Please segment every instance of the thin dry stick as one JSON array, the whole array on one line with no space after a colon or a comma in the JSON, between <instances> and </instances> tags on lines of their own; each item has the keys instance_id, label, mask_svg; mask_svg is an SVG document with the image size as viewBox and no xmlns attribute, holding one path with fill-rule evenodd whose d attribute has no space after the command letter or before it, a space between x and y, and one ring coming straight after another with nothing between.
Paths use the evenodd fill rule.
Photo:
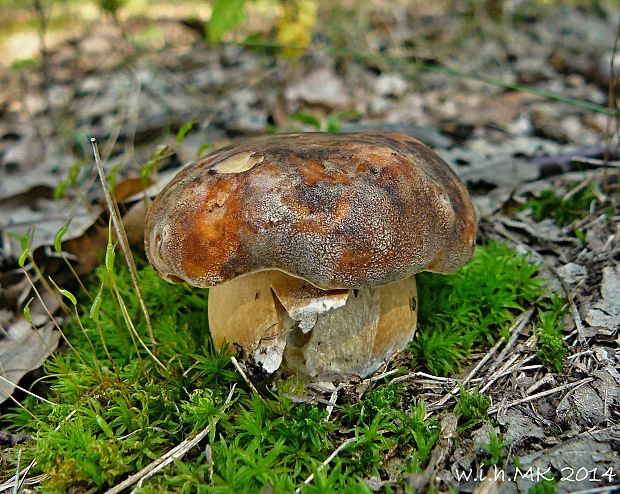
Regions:
<instances>
[{"instance_id":1,"label":"thin dry stick","mask_svg":"<svg viewBox=\"0 0 620 494\"><path fill-rule=\"evenodd\" d=\"M594 175L589 175L580 183L575 187L569 191L562 197L561 202L565 203L573 197L578 193L583 190L591 184L594 178ZM571 160L574 161L576 160Z\"/></svg>"},{"instance_id":2,"label":"thin dry stick","mask_svg":"<svg viewBox=\"0 0 620 494\"><path fill-rule=\"evenodd\" d=\"M126 307L125 303L115 286L115 290L117 299L124 319L131 333L138 341L143 347L150 357L164 370L166 370L165 366L156 356L154 352L151 352L142 339L136 329L133 323Z\"/></svg>"},{"instance_id":3,"label":"thin dry stick","mask_svg":"<svg viewBox=\"0 0 620 494\"><path fill-rule=\"evenodd\" d=\"M378 381L399 372L398 368L389 371L383 372L379 374L371 376L370 378L364 379L364 382L370 384L370 383Z\"/></svg>"},{"instance_id":4,"label":"thin dry stick","mask_svg":"<svg viewBox=\"0 0 620 494\"><path fill-rule=\"evenodd\" d=\"M22 492L21 488L25 485L35 485L40 483L48 479L50 477L46 474L41 474L37 476L26 479L25 475L28 470L28 468L23 472L20 483L18 485L18 492ZM15 484L12 479L7 483L0 485L0 492L4 492L13 489Z\"/></svg>"},{"instance_id":5,"label":"thin dry stick","mask_svg":"<svg viewBox=\"0 0 620 494\"><path fill-rule=\"evenodd\" d=\"M578 340L583 348L587 350L589 346L585 336L585 329L582 323L581 317L575 303L573 293L569 288L565 281L553 266L547 266L559 282L568 300L570 311L576 327L578 338Z\"/></svg>"},{"instance_id":6,"label":"thin dry stick","mask_svg":"<svg viewBox=\"0 0 620 494\"><path fill-rule=\"evenodd\" d=\"M454 388L433 406L433 408L443 406L460 391L460 387L465 385L470 382L473 378L495 353L504 341L505 339L501 338L486 354L463 381L460 386L455 386ZM501 361L507 352L506 348L510 348L516 339L530 319L535 309L531 308L521 314L509 329L509 333L513 334L505 349L500 354L496 362L491 368L490 372L492 372Z\"/></svg>"},{"instance_id":7,"label":"thin dry stick","mask_svg":"<svg viewBox=\"0 0 620 494\"><path fill-rule=\"evenodd\" d=\"M511 356L509 360L498 370L488 378L487 382L480 389L480 393L484 393L491 385L507 372L512 372L512 367L519 358L519 353Z\"/></svg>"},{"instance_id":8,"label":"thin dry stick","mask_svg":"<svg viewBox=\"0 0 620 494\"><path fill-rule=\"evenodd\" d=\"M0 380L33 397L34 398L53 406L58 406L57 404L50 401L24 388L12 382L4 377L5 376L0 375ZM1 368L1 363L0 366Z\"/></svg>"},{"instance_id":9,"label":"thin dry stick","mask_svg":"<svg viewBox=\"0 0 620 494\"><path fill-rule=\"evenodd\" d=\"M94 157L97 168L104 193L108 209L112 218L113 224L129 269L133 284L141 306L149 332L153 354L156 355L156 344L154 332L147 307L140 287L138 281L137 269L134 261L118 207L113 197L112 197L102 164L98 149L97 143L95 138L91 138L91 144Z\"/></svg>"},{"instance_id":10,"label":"thin dry stick","mask_svg":"<svg viewBox=\"0 0 620 494\"><path fill-rule=\"evenodd\" d=\"M493 382L497 381L500 378L515 372L515 370L521 370L521 371L538 369L542 367L541 365L524 366L524 364L538 357L535 353L534 355L527 356L519 361L511 360L510 365L504 366L498 371L497 371L493 377ZM479 384L483 383L485 379L480 377L479 379L474 380ZM486 385L484 389L489 389Z\"/></svg>"},{"instance_id":11,"label":"thin dry stick","mask_svg":"<svg viewBox=\"0 0 620 494\"><path fill-rule=\"evenodd\" d=\"M577 163L581 163L590 165L594 166L609 167L620 167L620 162L616 161L607 161L599 159L594 158L582 157L575 157L570 161Z\"/></svg>"},{"instance_id":12,"label":"thin dry stick","mask_svg":"<svg viewBox=\"0 0 620 494\"><path fill-rule=\"evenodd\" d=\"M234 356L231 356L230 359L234 366L248 386L250 387L252 391L259 395L258 391L250 380L245 372L237 360Z\"/></svg>"},{"instance_id":13,"label":"thin dry stick","mask_svg":"<svg viewBox=\"0 0 620 494\"><path fill-rule=\"evenodd\" d=\"M44 481L48 479L50 475L42 474L37 476L31 479L27 479L26 477L30 470L36 463L36 459L33 459L26 469L24 471L20 481L18 483L16 478L14 486L16 493L21 492L22 487L26 484L33 485Z\"/></svg>"},{"instance_id":14,"label":"thin dry stick","mask_svg":"<svg viewBox=\"0 0 620 494\"><path fill-rule=\"evenodd\" d=\"M340 383L335 390L332 393L329 400L327 408L327 414L324 420L327 422L330 418L336 404L340 390L342 390L344 386Z\"/></svg>"},{"instance_id":15,"label":"thin dry stick","mask_svg":"<svg viewBox=\"0 0 620 494\"><path fill-rule=\"evenodd\" d=\"M174 459L180 459L190 450L206 437L211 430L211 427L216 425L219 421L219 415L214 420L212 424L210 424L193 438L185 440L161 457L155 460L141 470L105 492L105 494L117 494L137 483L139 487L142 482L150 477L174 461ZM232 398L237 383L232 386L224 405L228 405Z\"/></svg>"},{"instance_id":16,"label":"thin dry stick","mask_svg":"<svg viewBox=\"0 0 620 494\"><path fill-rule=\"evenodd\" d=\"M519 358L519 355L513 356L502 368L495 372L493 376L489 377L489 380L480 391L483 392L487 390L490 386L492 384L504 376L511 374L518 370L524 371L538 369L542 367L541 365L537 365L525 366L525 364L538 357L536 354L531 355ZM485 379L480 379L479 384L483 383Z\"/></svg>"},{"instance_id":17,"label":"thin dry stick","mask_svg":"<svg viewBox=\"0 0 620 494\"><path fill-rule=\"evenodd\" d=\"M420 377L424 378L428 380L435 381L442 383L446 383L453 384L457 379L437 376L423 372L417 371L419 372L412 372L405 375L396 377L389 382L390 385L405 382Z\"/></svg>"},{"instance_id":18,"label":"thin dry stick","mask_svg":"<svg viewBox=\"0 0 620 494\"><path fill-rule=\"evenodd\" d=\"M22 450L20 449L18 452L15 476L14 485L14 494L18 494L18 490L20 475L20 467Z\"/></svg>"},{"instance_id":19,"label":"thin dry stick","mask_svg":"<svg viewBox=\"0 0 620 494\"><path fill-rule=\"evenodd\" d=\"M515 343L531 317L535 309L532 307L522 314L518 318L510 329L511 335L510 339L500 354L487 373L487 375L492 375L502 362Z\"/></svg>"},{"instance_id":20,"label":"thin dry stick","mask_svg":"<svg viewBox=\"0 0 620 494\"><path fill-rule=\"evenodd\" d=\"M332 453L317 469L317 473L321 471L332 461L336 458L338 454L351 444L356 441L355 436L346 440L337 447ZM309 477L305 479L303 485L297 488L294 494L298 494L302 492L303 486L311 483L314 477L314 472Z\"/></svg>"},{"instance_id":21,"label":"thin dry stick","mask_svg":"<svg viewBox=\"0 0 620 494\"><path fill-rule=\"evenodd\" d=\"M501 409L505 409L521 404L536 400L543 397L563 391L567 389L576 388L586 384L595 380L593 377L589 377L576 382L570 383L554 388L517 400L513 402L507 404L501 407L497 406L491 407L488 413L493 414L497 413Z\"/></svg>"}]
</instances>

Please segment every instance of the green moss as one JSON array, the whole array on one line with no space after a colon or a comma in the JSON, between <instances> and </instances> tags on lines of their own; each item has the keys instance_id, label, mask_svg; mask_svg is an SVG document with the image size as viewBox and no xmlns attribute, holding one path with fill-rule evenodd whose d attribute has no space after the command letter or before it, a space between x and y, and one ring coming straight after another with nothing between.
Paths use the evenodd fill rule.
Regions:
<instances>
[{"instance_id":1,"label":"green moss","mask_svg":"<svg viewBox=\"0 0 620 494\"><path fill-rule=\"evenodd\" d=\"M460 391L456 399L456 405L454 411L458 418L459 428L461 432L475 427L488 420L488 412L490 405L490 399L486 396L480 393L478 389L468 390L461 387Z\"/></svg>"},{"instance_id":2,"label":"green moss","mask_svg":"<svg viewBox=\"0 0 620 494\"><path fill-rule=\"evenodd\" d=\"M510 445L511 441L504 440L503 434L498 434L494 426L492 424L489 430L489 444L484 446L484 465L498 465L505 457L505 448Z\"/></svg>"},{"instance_id":3,"label":"green moss","mask_svg":"<svg viewBox=\"0 0 620 494\"><path fill-rule=\"evenodd\" d=\"M557 490L556 485L557 487L557 480L542 480L537 482L528 490L528 494L556 494Z\"/></svg>"},{"instance_id":4,"label":"green moss","mask_svg":"<svg viewBox=\"0 0 620 494\"><path fill-rule=\"evenodd\" d=\"M63 329L76 350L61 350L45 364L45 381L51 389L48 399L61 405L54 406L29 398L23 403L29 412L17 407L3 417L3 426L32 433L33 441L21 446L21 463L38 460L30 475L45 473L51 477L37 488L42 492L103 491L157 459L184 440L211 426L205 441L158 474L145 481L139 492L260 492L269 485L275 492L293 492L311 473L316 476L303 492L370 492L365 480L371 476L385 479L397 464L403 474L419 472L426 467L439 433L439 416L429 416L423 401L412 398L406 384L375 383L358 401L349 397L335 407L328 421L325 404L299 403L291 398L305 393L297 379L276 382L275 388L259 397L246 387L230 363L229 355L214 350L208 334L207 291L164 283L144 261L138 260L140 281L155 331L158 358L165 368L158 366L127 328L118 299L123 300L138 335L148 344L148 331L128 273L109 262L85 281L93 297L103 285L98 317L90 318L91 302L87 297L79 307L82 329L76 320ZM499 243L478 248L472 263L455 276L423 275L420 280L420 335L411 347L415 362L444 374L463 364L472 349L489 345L505 332L517 313L537 299L541 292L536 266ZM472 428L485 415L488 404L480 394L463 392L455 409L462 431ZM317 471L320 465L343 441L351 441L323 471ZM9 464L16 465L17 447L2 451ZM231 403L224 404L233 384L237 385ZM7 469L4 480L15 474Z\"/></svg>"},{"instance_id":5,"label":"green moss","mask_svg":"<svg viewBox=\"0 0 620 494\"><path fill-rule=\"evenodd\" d=\"M590 212L591 207L600 203L595 193L594 185L591 184L580 189L565 200L565 195L558 195L553 189L546 189L541 191L538 196L530 198L521 209L531 209L533 219L538 222L548 218L552 219L560 226L564 226L587 216ZM569 192L574 190L580 185L578 184L569 188ZM609 213L613 216L613 209L609 209Z\"/></svg>"},{"instance_id":6,"label":"green moss","mask_svg":"<svg viewBox=\"0 0 620 494\"><path fill-rule=\"evenodd\" d=\"M540 361L547 369L559 373L562 371L567 349L562 333L563 324L562 319L564 314L563 305L563 301L559 300L559 305L557 302L550 304L549 310L541 311L538 316L538 321L537 328L535 332L538 337L537 348L537 354Z\"/></svg>"},{"instance_id":7,"label":"green moss","mask_svg":"<svg viewBox=\"0 0 620 494\"><path fill-rule=\"evenodd\" d=\"M448 375L458 370L474 348L485 348L502 336L518 314L540 297L543 292L541 280L536 277L539 267L531 263L525 255L518 254L503 244L491 242L484 247L477 248L471 262L465 266L455 275L447 276L423 272L417 277L419 305L419 332L410 347L414 365L426 368L439 375Z\"/></svg>"}]
</instances>

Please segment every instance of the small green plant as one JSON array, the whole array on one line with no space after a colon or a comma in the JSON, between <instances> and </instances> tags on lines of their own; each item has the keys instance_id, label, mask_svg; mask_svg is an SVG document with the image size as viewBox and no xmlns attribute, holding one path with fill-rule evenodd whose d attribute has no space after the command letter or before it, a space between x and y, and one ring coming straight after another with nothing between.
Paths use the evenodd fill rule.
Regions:
<instances>
[{"instance_id":1,"label":"small green plant","mask_svg":"<svg viewBox=\"0 0 620 494\"><path fill-rule=\"evenodd\" d=\"M114 17L118 16L118 12L127 2L127 0L97 0L100 9L104 12L108 13Z\"/></svg>"},{"instance_id":2,"label":"small green plant","mask_svg":"<svg viewBox=\"0 0 620 494\"><path fill-rule=\"evenodd\" d=\"M561 331L561 318L556 311L545 311L539 313L539 321L537 327L536 333L538 337L537 348L537 355L541 362L547 369L560 373L563 367L563 362L566 356L567 350Z\"/></svg>"},{"instance_id":3,"label":"small green plant","mask_svg":"<svg viewBox=\"0 0 620 494\"><path fill-rule=\"evenodd\" d=\"M488 445L485 445L484 465L498 465L505 457L504 448L510 445L510 441L504 440L502 433L498 434L494 427L491 425L489 429L489 441Z\"/></svg>"},{"instance_id":4,"label":"small green plant","mask_svg":"<svg viewBox=\"0 0 620 494\"><path fill-rule=\"evenodd\" d=\"M39 64L39 61L34 58L26 58L22 59L16 60L11 63L10 68L15 71L26 70L35 67Z\"/></svg>"},{"instance_id":5,"label":"small green plant","mask_svg":"<svg viewBox=\"0 0 620 494\"><path fill-rule=\"evenodd\" d=\"M302 54L304 49L310 44L311 37L317 18L318 5L316 0L278 0L274 7L278 14L275 27L277 39L280 45L284 56L296 57ZM223 36L241 26L247 18L246 5L250 2L246 0L216 0L206 29L208 41L212 44L217 44L222 40Z\"/></svg>"},{"instance_id":6,"label":"small green plant","mask_svg":"<svg viewBox=\"0 0 620 494\"><path fill-rule=\"evenodd\" d=\"M405 413L401 420L399 428L400 433L399 444L408 444L415 445L415 450L412 456L412 466L414 466L414 471L420 471L427 465L439 435L439 425L436 420L426 418L426 407L423 401L419 400L414 400L409 409L409 413Z\"/></svg>"},{"instance_id":7,"label":"small green plant","mask_svg":"<svg viewBox=\"0 0 620 494\"><path fill-rule=\"evenodd\" d=\"M159 145L151 155L146 163L140 167L140 176L143 188L147 186L153 173L156 172L162 161L173 155L173 151L168 145ZM178 134L177 139L181 131L180 129Z\"/></svg>"},{"instance_id":8,"label":"small green plant","mask_svg":"<svg viewBox=\"0 0 620 494\"><path fill-rule=\"evenodd\" d=\"M67 174L67 178L59 181L54 191L53 196L54 200L58 200L65 196L68 186L70 186L77 191L80 192L80 187L81 183L79 179L80 173L87 163L87 162L83 160L79 160L71 165L68 170Z\"/></svg>"},{"instance_id":9,"label":"small green plant","mask_svg":"<svg viewBox=\"0 0 620 494\"><path fill-rule=\"evenodd\" d=\"M295 113L290 115L290 119L310 126L314 130L322 132L337 132L341 130L343 120L357 116L357 112L348 111L346 112L340 112L332 113L322 118L309 113Z\"/></svg>"},{"instance_id":10,"label":"small green plant","mask_svg":"<svg viewBox=\"0 0 620 494\"><path fill-rule=\"evenodd\" d=\"M557 494L557 480L553 479L549 480L548 479L544 479L537 482L528 490L528 494Z\"/></svg>"},{"instance_id":11,"label":"small green plant","mask_svg":"<svg viewBox=\"0 0 620 494\"><path fill-rule=\"evenodd\" d=\"M490 405L490 399L481 393L477 388L470 390L461 387L458 395L456 398L456 405L454 411L458 418L459 428L460 432L466 431L488 420L488 412Z\"/></svg>"},{"instance_id":12,"label":"small green plant","mask_svg":"<svg viewBox=\"0 0 620 494\"><path fill-rule=\"evenodd\" d=\"M246 18L245 7L246 0L216 0L212 12L211 17L207 26L208 39L211 44L217 44L221 39L224 34L236 28L243 23Z\"/></svg>"},{"instance_id":13,"label":"small green plant","mask_svg":"<svg viewBox=\"0 0 620 494\"><path fill-rule=\"evenodd\" d=\"M533 219L538 222L548 218L552 219L560 226L564 226L584 217L588 214L593 202L599 202L594 192L594 185L590 184L571 195L566 200L551 189L546 189L540 192L539 196L531 198L524 204L523 209L531 209ZM569 192L573 190L576 186L569 188Z\"/></svg>"},{"instance_id":14,"label":"small green plant","mask_svg":"<svg viewBox=\"0 0 620 494\"><path fill-rule=\"evenodd\" d=\"M486 246L477 248L471 262L463 267L457 274L451 276L423 273L417 276L419 305L418 333L410 348L415 365L424 367L439 375L447 375L457 371L461 363L469 356L472 349L492 344L501 336L519 312L539 298L543 292L541 280L536 277L539 267L531 263L526 256L517 254L506 245L490 241Z\"/></svg>"}]
</instances>

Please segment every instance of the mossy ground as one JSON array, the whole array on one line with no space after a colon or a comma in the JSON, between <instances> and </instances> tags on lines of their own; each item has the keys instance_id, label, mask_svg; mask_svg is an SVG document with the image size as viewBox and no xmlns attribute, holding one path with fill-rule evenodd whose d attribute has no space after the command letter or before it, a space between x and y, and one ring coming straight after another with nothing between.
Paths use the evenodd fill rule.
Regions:
<instances>
[{"instance_id":1,"label":"mossy ground","mask_svg":"<svg viewBox=\"0 0 620 494\"><path fill-rule=\"evenodd\" d=\"M303 385L292 378L275 383L260 396L249 389L232 366L228 354L213 350L208 333L206 291L163 282L143 260L138 259L140 281L157 338L157 357L164 367L155 364L127 329L117 297L121 297L138 332L148 343L148 331L126 270L102 266L85 284L93 296L103 286L98 318L90 318L91 302L85 295L78 304L83 330L75 320L64 329L75 350L65 347L46 363L44 380L51 390L47 397L55 406L29 398L3 418L3 427L30 432L31 441L4 451L5 465L16 465L18 454L22 466L36 458L36 465L29 475L44 473L50 478L36 487L38 492L104 491L150 463L184 440L211 424L208 437L181 459L144 482L138 492L260 492L268 485L276 492L293 492L314 472L314 480L303 487L303 492L370 492L366 479L397 479L381 489L389 493L405 474L423 471L439 436L440 413L427 414L425 403L413 396L406 383L390 384L389 378L373 382L360 399L344 397L327 420L327 407L320 403L302 403L296 398L305 393ZM489 243L478 248L471 263L454 276L426 274L419 277L420 329L401 374L424 369L442 375L454 374L469 361L472 352L484 351L507 331L518 313L536 304L540 331L549 336L540 340L545 349L543 363L554 369L561 368L563 355L559 321L563 303L545 300L538 267L503 244ZM474 391L464 390L452 409L459 417L459 435L488 420L489 399ZM498 436L479 461L500 460L504 444ZM346 440L352 440L325 469L318 471L319 465ZM4 478L15 475L14 467L5 469ZM224 403L235 383L231 402Z\"/></svg>"},{"instance_id":2,"label":"mossy ground","mask_svg":"<svg viewBox=\"0 0 620 494\"><path fill-rule=\"evenodd\" d=\"M532 218L538 222L547 219L551 219L559 226L563 227L590 216L592 211L600 209L605 212L610 221L614 213L613 207L604 204L601 199L604 195L600 189L600 184L590 183L585 186L578 184L573 185L563 194L551 189L544 189L535 197L529 198L521 208L531 210Z\"/></svg>"}]
</instances>

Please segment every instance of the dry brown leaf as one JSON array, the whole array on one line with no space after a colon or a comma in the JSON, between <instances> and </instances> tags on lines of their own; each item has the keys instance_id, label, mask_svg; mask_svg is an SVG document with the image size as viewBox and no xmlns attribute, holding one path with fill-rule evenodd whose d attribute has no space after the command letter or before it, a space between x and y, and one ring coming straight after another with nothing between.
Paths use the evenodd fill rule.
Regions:
<instances>
[{"instance_id":1,"label":"dry brown leaf","mask_svg":"<svg viewBox=\"0 0 620 494\"><path fill-rule=\"evenodd\" d=\"M6 335L0 339L0 374L4 379L0 380L0 403L6 401L15 389L14 384L18 383L25 374L41 366L57 347L61 334L54 328L54 324L50 320L43 326L35 329L29 322L21 318L12 321L6 331Z\"/></svg>"}]
</instances>

